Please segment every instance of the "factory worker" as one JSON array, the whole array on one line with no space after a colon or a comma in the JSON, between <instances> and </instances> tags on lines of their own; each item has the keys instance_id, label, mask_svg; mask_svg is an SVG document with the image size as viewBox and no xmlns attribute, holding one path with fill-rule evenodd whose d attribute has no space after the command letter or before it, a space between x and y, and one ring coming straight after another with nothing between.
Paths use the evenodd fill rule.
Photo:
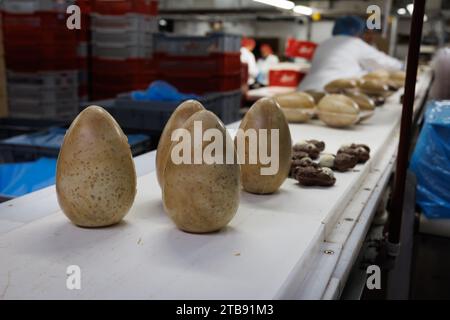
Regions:
<instances>
[{"instance_id":1,"label":"factory worker","mask_svg":"<svg viewBox=\"0 0 450 320\"><path fill-rule=\"evenodd\" d=\"M247 64L248 68L248 85L253 85L258 74L258 71L255 57L252 51L253 51L256 45L256 43L254 39L248 38L243 38L241 43L241 47L240 51L241 55L241 62Z\"/></svg>"},{"instance_id":2,"label":"factory worker","mask_svg":"<svg viewBox=\"0 0 450 320\"><path fill-rule=\"evenodd\" d=\"M400 70L403 66L400 61L378 50L362 40L365 29L365 23L361 18L354 16L346 16L336 20L333 30L333 37L321 43L317 48L314 54L310 71L300 84L299 90L323 90L323 87L330 81L341 78L359 77L366 73L377 69L396 70Z\"/></svg>"},{"instance_id":3,"label":"factory worker","mask_svg":"<svg viewBox=\"0 0 450 320\"><path fill-rule=\"evenodd\" d=\"M261 57L262 58L258 59L257 65L259 72L257 79L257 82L262 84L264 85L268 85L268 74L271 68L279 63L279 59L273 52L273 50L270 45L266 44L262 44L260 47L260 51Z\"/></svg>"}]
</instances>

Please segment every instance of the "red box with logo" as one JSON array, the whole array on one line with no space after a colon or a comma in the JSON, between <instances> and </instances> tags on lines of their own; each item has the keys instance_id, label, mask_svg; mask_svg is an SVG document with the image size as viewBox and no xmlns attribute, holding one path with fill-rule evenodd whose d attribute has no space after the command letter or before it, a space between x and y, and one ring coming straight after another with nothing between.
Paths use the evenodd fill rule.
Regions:
<instances>
[{"instance_id":1,"label":"red box with logo","mask_svg":"<svg viewBox=\"0 0 450 320\"><path fill-rule=\"evenodd\" d=\"M270 70L269 73L269 86L293 87L297 87L306 74L295 70Z\"/></svg>"},{"instance_id":2,"label":"red box with logo","mask_svg":"<svg viewBox=\"0 0 450 320\"><path fill-rule=\"evenodd\" d=\"M317 44L313 42L297 40L293 38L289 38L286 44L285 55L289 57L296 57L303 58L308 60L312 59L317 46Z\"/></svg>"}]
</instances>

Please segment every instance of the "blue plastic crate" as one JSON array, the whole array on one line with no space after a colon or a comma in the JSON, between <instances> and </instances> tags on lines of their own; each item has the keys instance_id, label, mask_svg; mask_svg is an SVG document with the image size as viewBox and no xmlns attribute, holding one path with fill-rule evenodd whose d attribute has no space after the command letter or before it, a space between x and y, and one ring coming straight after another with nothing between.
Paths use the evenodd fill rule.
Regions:
<instances>
[{"instance_id":1,"label":"blue plastic crate","mask_svg":"<svg viewBox=\"0 0 450 320\"><path fill-rule=\"evenodd\" d=\"M0 118L0 140L23 134L26 134L47 129L51 127L60 126L65 126L69 124L69 122L64 121L50 120L30 119L11 118Z\"/></svg>"},{"instance_id":2,"label":"blue plastic crate","mask_svg":"<svg viewBox=\"0 0 450 320\"><path fill-rule=\"evenodd\" d=\"M0 162L15 162L30 161L42 157L57 158L61 146L63 141L66 130L65 128L59 128L55 127L50 129L29 134L25 134L2 140L0 140ZM135 134L127 136L131 149L133 155L137 155L150 150L151 141L149 136L141 134Z\"/></svg>"},{"instance_id":3,"label":"blue plastic crate","mask_svg":"<svg viewBox=\"0 0 450 320\"><path fill-rule=\"evenodd\" d=\"M108 112L109 111L122 127L136 129L154 131L162 131L165 125L173 112L184 100L176 101L136 101L132 99L129 93L120 95L116 98L114 106L107 108ZM234 91L207 94L197 99L203 104L205 108L213 112L221 119L224 124L228 124L233 122L239 120L239 112L241 104L242 95L240 90Z\"/></svg>"}]
</instances>

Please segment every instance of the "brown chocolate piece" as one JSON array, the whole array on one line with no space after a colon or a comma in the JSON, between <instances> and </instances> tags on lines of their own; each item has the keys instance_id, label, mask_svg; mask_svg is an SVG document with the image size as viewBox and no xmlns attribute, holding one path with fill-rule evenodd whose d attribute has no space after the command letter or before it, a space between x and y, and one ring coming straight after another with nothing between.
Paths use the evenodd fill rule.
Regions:
<instances>
[{"instance_id":1,"label":"brown chocolate piece","mask_svg":"<svg viewBox=\"0 0 450 320\"><path fill-rule=\"evenodd\" d=\"M310 167L319 168L320 166L316 163L312 161L309 157L304 157L300 159L293 159L291 166L290 175L290 177L295 178L297 168L300 167Z\"/></svg>"},{"instance_id":2,"label":"brown chocolate piece","mask_svg":"<svg viewBox=\"0 0 450 320\"><path fill-rule=\"evenodd\" d=\"M325 143L322 141L317 140L313 139L305 141L314 145L315 145L315 146L319 151L320 152L324 151L325 147Z\"/></svg>"},{"instance_id":3,"label":"brown chocolate piece","mask_svg":"<svg viewBox=\"0 0 450 320\"><path fill-rule=\"evenodd\" d=\"M306 157L309 157L308 153L301 151L293 151L292 158L292 160L299 160Z\"/></svg>"},{"instance_id":4,"label":"brown chocolate piece","mask_svg":"<svg viewBox=\"0 0 450 320\"><path fill-rule=\"evenodd\" d=\"M353 144L349 146L342 147L338 150L338 154L343 153L349 154L357 157L358 161L358 163L365 163L370 157L370 149L368 146L359 144Z\"/></svg>"},{"instance_id":5,"label":"brown chocolate piece","mask_svg":"<svg viewBox=\"0 0 450 320\"><path fill-rule=\"evenodd\" d=\"M357 148L361 147L365 149L366 151L370 153L370 149L367 145L363 144L353 144L355 143L351 144L352 149L353 148Z\"/></svg>"},{"instance_id":6,"label":"brown chocolate piece","mask_svg":"<svg viewBox=\"0 0 450 320\"><path fill-rule=\"evenodd\" d=\"M385 102L385 98L381 96L371 96L372 100L373 99L376 106L380 106L384 104Z\"/></svg>"},{"instance_id":7,"label":"brown chocolate piece","mask_svg":"<svg viewBox=\"0 0 450 320\"><path fill-rule=\"evenodd\" d=\"M298 167L296 171L296 175L295 177L301 185L308 186L331 186L335 184L336 180L331 171L329 172L326 170L320 168L316 168L312 166L306 167Z\"/></svg>"},{"instance_id":8,"label":"brown chocolate piece","mask_svg":"<svg viewBox=\"0 0 450 320\"><path fill-rule=\"evenodd\" d=\"M292 161L290 170L289 175L290 178L295 178L295 174L296 170L300 165L300 163L301 159L293 159Z\"/></svg>"},{"instance_id":9,"label":"brown chocolate piece","mask_svg":"<svg viewBox=\"0 0 450 320\"><path fill-rule=\"evenodd\" d=\"M320 151L314 144L310 143L298 143L293 146L293 149L294 153L299 152L304 152L308 154L311 159L317 159L319 155Z\"/></svg>"},{"instance_id":10,"label":"brown chocolate piece","mask_svg":"<svg viewBox=\"0 0 450 320\"><path fill-rule=\"evenodd\" d=\"M336 155L334 162L334 169L341 172L344 172L355 167L358 162L358 157L354 155L346 153L341 152Z\"/></svg>"}]
</instances>

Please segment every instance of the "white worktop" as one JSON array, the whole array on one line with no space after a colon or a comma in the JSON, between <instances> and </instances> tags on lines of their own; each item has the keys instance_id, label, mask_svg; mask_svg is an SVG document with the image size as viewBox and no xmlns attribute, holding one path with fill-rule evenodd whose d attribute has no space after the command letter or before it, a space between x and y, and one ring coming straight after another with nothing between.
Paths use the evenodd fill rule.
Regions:
<instances>
[{"instance_id":1,"label":"white worktop","mask_svg":"<svg viewBox=\"0 0 450 320\"><path fill-rule=\"evenodd\" d=\"M320 139L326 142L326 152L336 152L340 145L353 142L369 144L372 157L366 164L357 166L355 172L336 173L337 184L330 188L309 188L298 186L293 179L286 180L279 191L272 195L254 195L242 192L239 210L229 226L217 233L202 235L189 234L178 230L163 211L160 191L154 170L154 152L135 158L138 174L138 190L134 205L122 223L114 227L98 229L84 229L73 226L58 207L53 186L0 205L0 299L53 298L76 298L199 299L215 298L220 299L322 298L335 297L342 279L336 274L340 253L344 255L348 240L361 222L366 224L371 215L362 220L377 186L390 170L396 150L397 133L401 112L398 92L365 123L346 130L329 128L316 121L309 124L290 125L293 142L305 139ZM66 267L77 264L81 269L82 290L67 290L66 285ZM423 95L430 81L430 74L420 77L417 88L418 96ZM346 225L340 222L348 215L353 216L353 222ZM333 250L334 256L323 256L324 247ZM358 241L365 236L361 231Z\"/></svg>"}]
</instances>

